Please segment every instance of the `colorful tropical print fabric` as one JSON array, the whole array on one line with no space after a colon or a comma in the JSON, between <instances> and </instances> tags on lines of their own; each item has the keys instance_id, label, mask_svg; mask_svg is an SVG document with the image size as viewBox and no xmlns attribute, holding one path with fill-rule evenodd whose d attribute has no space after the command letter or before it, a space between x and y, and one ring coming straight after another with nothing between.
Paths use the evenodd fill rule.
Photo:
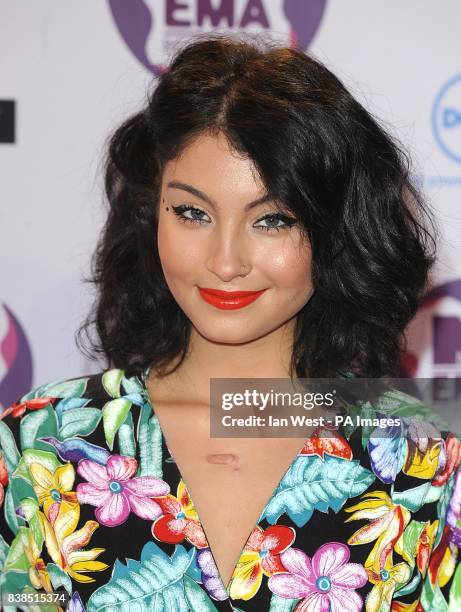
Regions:
<instances>
[{"instance_id":1,"label":"colorful tropical print fabric","mask_svg":"<svg viewBox=\"0 0 461 612\"><path fill-rule=\"evenodd\" d=\"M386 437L373 437L370 428L349 426L330 431L327 438L317 429L297 454L268 501L246 542L227 589L222 583L197 512L148 399L144 375L127 378L122 370L114 369L96 375L49 384L33 391L5 410L0 421L1 586L4 610L67 610L71 612L158 611L312 612L461 611L461 444L457 437L433 426L402 419L402 427ZM388 397L389 404L404 417L409 397L396 391ZM37 604L37 594L66 594L66 600ZM223 529L222 539L233 537Z\"/></svg>"}]
</instances>

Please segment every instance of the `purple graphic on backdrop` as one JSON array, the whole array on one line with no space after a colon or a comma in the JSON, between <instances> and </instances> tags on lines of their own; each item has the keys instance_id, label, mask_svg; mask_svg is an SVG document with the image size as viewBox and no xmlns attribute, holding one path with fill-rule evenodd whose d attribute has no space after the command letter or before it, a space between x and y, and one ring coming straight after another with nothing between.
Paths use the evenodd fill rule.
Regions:
<instances>
[{"instance_id":1,"label":"purple graphic on backdrop","mask_svg":"<svg viewBox=\"0 0 461 612\"><path fill-rule=\"evenodd\" d=\"M148 59L146 51L146 44L149 33L154 24L154 20L149 8L143 0L133 0L129 3L124 0L109 0L109 5L117 27L125 42L134 54L137 59L147 68L156 74L160 73L159 67L154 66Z\"/></svg>"},{"instance_id":2,"label":"purple graphic on backdrop","mask_svg":"<svg viewBox=\"0 0 461 612\"><path fill-rule=\"evenodd\" d=\"M32 383L32 357L29 343L22 327L10 309L4 304L2 304L6 318L7 324L5 336L0 341L0 355L6 367L6 373L4 377L0 382L0 412L4 408L9 406L30 390Z\"/></svg>"},{"instance_id":3,"label":"purple graphic on backdrop","mask_svg":"<svg viewBox=\"0 0 461 612\"><path fill-rule=\"evenodd\" d=\"M451 369L458 364L461 372L461 317L455 315L435 314L432 318L432 333L433 367L434 365L437 369L439 375L443 369ZM451 298L457 300L461 305L461 280L454 280L443 284L431 290L426 296L421 306L421 309L432 308L441 301L447 298ZM413 376L416 374L419 366L419 356L411 353L406 353L403 359L405 365L404 369L407 374Z\"/></svg>"},{"instance_id":4,"label":"purple graphic on backdrop","mask_svg":"<svg viewBox=\"0 0 461 612\"><path fill-rule=\"evenodd\" d=\"M325 8L326 0L315 0L311 1L293 0L285 0L283 3L284 12L291 25L291 45L301 47L305 51L313 39L319 27Z\"/></svg>"},{"instance_id":5,"label":"purple graphic on backdrop","mask_svg":"<svg viewBox=\"0 0 461 612\"><path fill-rule=\"evenodd\" d=\"M318 29L324 13L327 0L229 0L223 0L213 3L209 0L161 0L148 2L143 0L109 0L109 7L117 27L123 39L138 61L157 76L166 70L160 61L152 61L147 42L153 38L159 53L169 53L169 47L185 36L184 28L189 28L189 35L210 31L222 27L236 31L245 31L255 26L261 31L286 31L286 44L307 49Z\"/></svg>"},{"instance_id":6,"label":"purple graphic on backdrop","mask_svg":"<svg viewBox=\"0 0 461 612\"><path fill-rule=\"evenodd\" d=\"M454 316L444 316L436 315L433 319L433 334L434 364L455 364L457 361L457 353L461 355L461 318ZM461 303L461 280L454 280L446 283L440 286L435 288L429 293L424 301L424 307L428 307L445 298L450 297L455 299Z\"/></svg>"}]
</instances>

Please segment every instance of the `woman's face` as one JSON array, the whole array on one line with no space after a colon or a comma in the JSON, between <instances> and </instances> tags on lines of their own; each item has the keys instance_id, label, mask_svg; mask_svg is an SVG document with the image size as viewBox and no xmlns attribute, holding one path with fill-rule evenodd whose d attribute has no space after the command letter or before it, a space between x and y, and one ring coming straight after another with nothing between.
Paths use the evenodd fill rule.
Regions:
<instances>
[{"instance_id":1,"label":"woman's face","mask_svg":"<svg viewBox=\"0 0 461 612\"><path fill-rule=\"evenodd\" d=\"M265 216L278 214L273 201L265 197L267 193L251 160L241 157L232 149L223 135L215 136L202 134L186 147L178 158L166 164L162 178L158 230L158 248L165 279L176 301L199 333L210 341L235 344L248 342L269 334L292 319L307 302L313 293L311 278L311 252L307 242L301 243L301 231L298 224L288 225L294 218L289 211L281 218ZM231 292L265 290L253 301L235 309L227 302L210 303L200 288L212 289ZM250 207L257 200L262 200Z\"/></svg>"}]
</instances>

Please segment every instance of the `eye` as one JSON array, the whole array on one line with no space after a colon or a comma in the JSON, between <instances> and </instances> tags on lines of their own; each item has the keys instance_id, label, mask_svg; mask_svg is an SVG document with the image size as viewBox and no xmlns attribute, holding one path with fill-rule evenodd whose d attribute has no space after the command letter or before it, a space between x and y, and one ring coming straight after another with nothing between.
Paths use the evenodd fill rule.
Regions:
<instances>
[{"instance_id":1,"label":"eye","mask_svg":"<svg viewBox=\"0 0 461 612\"><path fill-rule=\"evenodd\" d=\"M256 229L261 229L268 232L271 231L280 231L280 229L288 229L296 224L296 220L280 213L269 213L260 219L257 223L264 222L269 222L269 225L255 225ZM205 212L191 205L185 204L184 205L172 206L175 215L184 223L200 224L205 223L210 223L211 221L204 220L200 215L208 216ZM277 223L282 223L282 225L273 225L274 220Z\"/></svg>"},{"instance_id":2,"label":"eye","mask_svg":"<svg viewBox=\"0 0 461 612\"><path fill-rule=\"evenodd\" d=\"M207 215L203 211L197 208L190 205L181 205L179 206L172 206L173 211L180 221L187 223L208 223L211 221L205 221L201 218L198 218L193 215L200 214ZM190 212L192 216L186 216L185 212Z\"/></svg>"},{"instance_id":3,"label":"eye","mask_svg":"<svg viewBox=\"0 0 461 612\"><path fill-rule=\"evenodd\" d=\"M280 213L275 213L273 214L269 214L260 219L259 222L264 221L268 221L271 223L274 221L284 223L281 225L276 226L272 225L266 226L263 225L259 226L254 226L265 231L269 231L276 230L277 232L281 229L288 229L296 224L296 220Z\"/></svg>"}]
</instances>

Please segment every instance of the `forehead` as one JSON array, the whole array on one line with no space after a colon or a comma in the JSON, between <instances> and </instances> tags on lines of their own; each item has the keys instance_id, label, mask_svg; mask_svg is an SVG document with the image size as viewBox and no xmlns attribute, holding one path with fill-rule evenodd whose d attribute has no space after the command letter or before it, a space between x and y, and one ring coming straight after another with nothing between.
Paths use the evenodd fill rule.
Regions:
<instances>
[{"instance_id":1,"label":"forehead","mask_svg":"<svg viewBox=\"0 0 461 612\"><path fill-rule=\"evenodd\" d=\"M254 198L265 193L265 187L259 176L253 161L235 150L223 134L219 133L218 135L201 134L193 139L182 151L178 157L168 162L165 166L162 179L164 189L169 181L174 180L190 184L211 196L221 197L225 198L227 194L232 194L234 198L239 195L243 198Z\"/></svg>"}]
</instances>

